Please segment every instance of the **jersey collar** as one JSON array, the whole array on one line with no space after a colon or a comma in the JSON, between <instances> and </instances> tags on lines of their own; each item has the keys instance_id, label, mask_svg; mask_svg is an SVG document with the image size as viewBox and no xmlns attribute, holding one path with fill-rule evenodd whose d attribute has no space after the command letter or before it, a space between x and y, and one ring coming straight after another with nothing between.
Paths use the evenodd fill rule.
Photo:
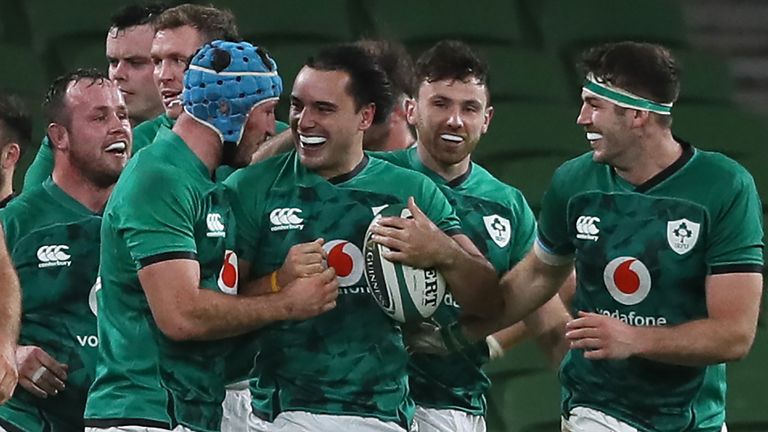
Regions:
<instances>
[{"instance_id":1,"label":"jersey collar","mask_svg":"<svg viewBox=\"0 0 768 432\"><path fill-rule=\"evenodd\" d=\"M673 175L685 166L688 161L694 156L694 148L687 142L676 137L674 138L682 146L682 154L673 163L645 182L639 185L635 188L635 192L642 193L646 192L659 184Z\"/></svg>"},{"instance_id":2,"label":"jersey collar","mask_svg":"<svg viewBox=\"0 0 768 432\"><path fill-rule=\"evenodd\" d=\"M362 159L355 168L353 168L350 172L338 175L334 177L329 178L328 181L332 184L339 184L347 181L352 179L364 169L367 165L369 163L369 159L368 155L364 153Z\"/></svg>"},{"instance_id":3,"label":"jersey collar","mask_svg":"<svg viewBox=\"0 0 768 432\"><path fill-rule=\"evenodd\" d=\"M93 212L64 191L53 181L52 176L50 176L43 182L42 186L51 197L57 202L62 205L79 214L92 215L101 215L101 213L95 213Z\"/></svg>"}]
</instances>

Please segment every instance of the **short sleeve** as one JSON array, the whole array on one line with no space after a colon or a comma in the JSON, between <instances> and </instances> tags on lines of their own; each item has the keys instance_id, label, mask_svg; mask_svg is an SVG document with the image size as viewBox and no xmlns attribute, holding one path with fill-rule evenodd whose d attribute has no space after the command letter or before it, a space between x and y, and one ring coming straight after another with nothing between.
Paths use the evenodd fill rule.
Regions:
<instances>
[{"instance_id":1,"label":"short sleeve","mask_svg":"<svg viewBox=\"0 0 768 432\"><path fill-rule=\"evenodd\" d=\"M539 219L537 241L541 249L548 254L559 257L571 257L575 250L568 233L568 226L567 207L569 198L565 189L564 168L560 167L553 176L550 186L544 195Z\"/></svg>"},{"instance_id":2,"label":"short sleeve","mask_svg":"<svg viewBox=\"0 0 768 432\"><path fill-rule=\"evenodd\" d=\"M162 260L184 258L195 259L197 255L196 243L194 236L194 225L197 218L195 212L201 198L185 185L163 170L136 175L124 184L119 184L115 191L117 201L109 208L115 231L120 233L132 258L140 268Z\"/></svg>"},{"instance_id":3,"label":"short sleeve","mask_svg":"<svg viewBox=\"0 0 768 432\"><path fill-rule=\"evenodd\" d=\"M442 231L451 236L462 233L460 221L453 208L444 194L434 183L425 176L418 174L421 179L420 196L414 197L417 205Z\"/></svg>"},{"instance_id":4,"label":"short sleeve","mask_svg":"<svg viewBox=\"0 0 768 432\"><path fill-rule=\"evenodd\" d=\"M510 244L510 257L509 268L513 267L525 257L532 247L536 234L536 222L535 217L530 207L521 192L514 190L512 194L513 231Z\"/></svg>"},{"instance_id":5,"label":"short sleeve","mask_svg":"<svg viewBox=\"0 0 768 432\"><path fill-rule=\"evenodd\" d=\"M709 242L706 253L706 261L712 274L717 274L737 272L761 272L764 261L763 252L763 234L761 205L754 181L750 175L742 169L742 173L734 177L734 183L732 193L720 195L725 201L717 213L712 215Z\"/></svg>"}]
</instances>

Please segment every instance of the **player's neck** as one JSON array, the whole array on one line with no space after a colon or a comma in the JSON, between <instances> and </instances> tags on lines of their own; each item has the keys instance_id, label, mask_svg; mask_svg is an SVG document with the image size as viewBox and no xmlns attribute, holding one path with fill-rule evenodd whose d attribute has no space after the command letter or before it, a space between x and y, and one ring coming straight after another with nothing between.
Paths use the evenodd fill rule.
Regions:
<instances>
[{"instance_id":1,"label":"player's neck","mask_svg":"<svg viewBox=\"0 0 768 432\"><path fill-rule=\"evenodd\" d=\"M641 139L641 143L636 148L638 149L625 164L614 166L617 173L628 182L634 185L639 185L643 184L657 175L678 160L682 154L683 150L682 146L675 141L669 129L664 129L658 133L646 136Z\"/></svg>"},{"instance_id":2,"label":"player's neck","mask_svg":"<svg viewBox=\"0 0 768 432\"><path fill-rule=\"evenodd\" d=\"M0 202L13 194L13 188L12 181L14 173L12 169L4 173L0 178L2 179L2 183L0 185Z\"/></svg>"},{"instance_id":3,"label":"player's neck","mask_svg":"<svg viewBox=\"0 0 768 432\"><path fill-rule=\"evenodd\" d=\"M315 170L315 174L319 175L327 180L350 173L358 167L362 161L365 155L362 148L362 141L360 143L347 151L343 160L331 167Z\"/></svg>"},{"instance_id":4,"label":"player's neck","mask_svg":"<svg viewBox=\"0 0 768 432\"><path fill-rule=\"evenodd\" d=\"M436 173L446 181L449 182L465 174L469 168L471 161L470 157L468 156L457 163L452 164L448 164L437 161L426 149L423 145L417 145L417 153L422 163L431 170Z\"/></svg>"},{"instance_id":5,"label":"player's neck","mask_svg":"<svg viewBox=\"0 0 768 432\"><path fill-rule=\"evenodd\" d=\"M73 168L54 168L52 175L53 181L61 190L95 214L103 211L107 200L113 188L114 184L106 188L98 186L84 176L82 172Z\"/></svg>"},{"instance_id":6,"label":"player's neck","mask_svg":"<svg viewBox=\"0 0 768 432\"><path fill-rule=\"evenodd\" d=\"M223 144L216 133L212 130L196 121L185 113L182 113L173 127L173 131L180 136L190 149L203 163L207 168L212 177L214 170L222 164L222 158Z\"/></svg>"}]
</instances>

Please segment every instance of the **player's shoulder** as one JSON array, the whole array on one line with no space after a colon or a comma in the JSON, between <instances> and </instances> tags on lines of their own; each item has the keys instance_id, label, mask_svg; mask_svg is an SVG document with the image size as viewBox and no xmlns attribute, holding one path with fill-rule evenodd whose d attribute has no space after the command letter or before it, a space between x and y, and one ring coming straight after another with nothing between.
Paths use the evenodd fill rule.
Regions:
<instances>
[{"instance_id":1,"label":"player's shoulder","mask_svg":"<svg viewBox=\"0 0 768 432\"><path fill-rule=\"evenodd\" d=\"M707 182L720 183L724 182L729 183L740 182L748 180L751 181L752 177L748 170L737 161L723 154L718 152L695 149L694 155L691 161L691 168L692 168L707 178Z\"/></svg>"},{"instance_id":2,"label":"player's shoulder","mask_svg":"<svg viewBox=\"0 0 768 432\"><path fill-rule=\"evenodd\" d=\"M589 175L591 174L605 171L607 166L604 164L598 163L593 160L593 152L590 151L565 161L555 170L554 176L565 177L576 175Z\"/></svg>"},{"instance_id":3,"label":"player's shoulder","mask_svg":"<svg viewBox=\"0 0 768 432\"><path fill-rule=\"evenodd\" d=\"M410 153L412 151L409 147L408 149L404 149L392 151L368 151L366 152L370 157L386 161L394 165L401 167L407 168L411 168L411 164Z\"/></svg>"},{"instance_id":4,"label":"player's shoulder","mask_svg":"<svg viewBox=\"0 0 768 432\"><path fill-rule=\"evenodd\" d=\"M163 125L168 123L169 119L165 114L163 114L153 118L140 123L133 128L134 134L148 134L153 135Z\"/></svg>"},{"instance_id":5,"label":"player's shoulder","mask_svg":"<svg viewBox=\"0 0 768 432\"><path fill-rule=\"evenodd\" d=\"M369 170L384 178L388 181L409 180L414 180L420 182L424 181L431 182L428 176L414 169L406 164L402 164L391 158L369 157Z\"/></svg>"},{"instance_id":6,"label":"player's shoulder","mask_svg":"<svg viewBox=\"0 0 768 432\"><path fill-rule=\"evenodd\" d=\"M242 187L252 190L262 185L273 183L277 177L294 162L295 154L293 150L286 153L282 153L237 170L228 177L223 183L226 188L236 190ZM292 167L290 172L293 173Z\"/></svg>"},{"instance_id":7,"label":"player's shoulder","mask_svg":"<svg viewBox=\"0 0 768 432\"><path fill-rule=\"evenodd\" d=\"M471 184L469 189L473 193L480 194L479 198L482 198L498 202L508 206L515 205L521 202L525 202L525 198L522 192L517 188L500 180L482 166L473 162L471 168L470 180Z\"/></svg>"},{"instance_id":8,"label":"player's shoulder","mask_svg":"<svg viewBox=\"0 0 768 432\"><path fill-rule=\"evenodd\" d=\"M3 219L10 218L21 218L23 219L32 218L39 214L44 207L50 207L53 201L44 187L40 184L25 190L21 194L10 201L2 211Z\"/></svg>"}]
</instances>

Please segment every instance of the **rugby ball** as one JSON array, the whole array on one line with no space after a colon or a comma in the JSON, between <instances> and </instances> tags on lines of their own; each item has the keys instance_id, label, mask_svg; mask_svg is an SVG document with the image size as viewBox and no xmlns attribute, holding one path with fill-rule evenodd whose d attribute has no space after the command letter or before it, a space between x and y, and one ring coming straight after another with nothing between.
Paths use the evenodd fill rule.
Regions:
<instances>
[{"instance_id":1,"label":"rugby ball","mask_svg":"<svg viewBox=\"0 0 768 432\"><path fill-rule=\"evenodd\" d=\"M383 257L382 252L390 250L387 247L371 241L371 229L381 217L396 216L407 218L412 218L411 214L407 207L401 204L394 204L386 207L378 212L366 231L364 245L365 278L370 292L376 302L386 314L398 322L405 323L419 322L431 317L443 300L446 289L445 281L442 275L433 268L421 269L390 261Z\"/></svg>"}]
</instances>

